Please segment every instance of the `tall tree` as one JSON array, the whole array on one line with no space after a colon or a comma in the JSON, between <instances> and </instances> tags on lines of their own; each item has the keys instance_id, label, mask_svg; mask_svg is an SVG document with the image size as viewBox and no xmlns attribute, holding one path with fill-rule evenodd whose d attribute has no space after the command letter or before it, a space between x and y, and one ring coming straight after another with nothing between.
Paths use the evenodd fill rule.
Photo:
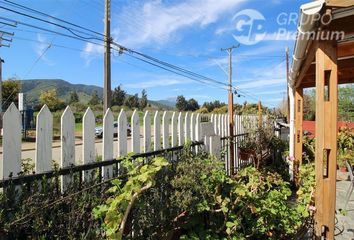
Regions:
<instances>
[{"instance_id":1,"label":"tall tree","mask_svg":"<svg viewBox=\"0 0 354 240\"><path fill-rule=\"evenodd\" d=\"M139 108L142 110L147 106L148 102L147 94L145 89L143 89L141 94L140 105L139 103Z\"/></svg>"},{"instance_id":2,"label":"tall tree","mask_svg":"<svg viewBox=\"0 0 354 240\"><path fill-rule=\"evenodd\" d=\"M195 110L199 109L199 105L197 101L194 99L192 98L188 100L187 107L187 111L197 111Z\"/></svg>"},{"instance_id":3,"label":"tall tree","mask_svg":"<svg viewBox=\"0 0 354 240\"><path fill-rule=\"evenodd\" d=\"M70 95L69 105L70 104L79 102L79 97L76 91L72 91Z\"/></svg>"},{"instance_id":4,"label":"tall tree","mask_svg":"<svg viewBox=\"0 0 354 240\"><path fill-rule=\"evenodd\" d=\"M6 111L6 110L13 101L16 105L18 101L18 93L20 92L21 88L21 83L15 78L11 78L2 82L2 90L3 106L3 110Z\"/></svg>"},{"instance_id":5,"label":"tall tree","mask_svg":"<svg viewBox=\"0 0 354 240\"><path fill-rule=\"evenodd\" d=\"M115 106L120 106L124 105L124 104L126 97L126 93L122 88L120 84L119 86L114 89L112 96L112 105Z\"/></svg>"},{"instance_id":6,"label":"tall tree","mask_svg":"<svg viewBox=\"0 0 354 240\"><path fill-rule=\"evenodd\" d=\"M125 102L125 105L131 109L138 108L139 108L139 101L138 94L134 94L136 95L130 96L128 97Z\"/></svg>"},{"instance_id":7,"label":"tall tree","mask_svg":"<svg viewBox=\"0 0 354 240\"><path fill-rule=\"evenodd\" d=\"M52 90L44 91L43 91L39 97L39 100L42 105L46 104L48 107L50 109L54 111L60 110L64 108L65 108L65 102L58 97L55 89L50 89Z\"/></svg>"},{"instance_id":8,"label":"tall tree","mask_svg":"<svg viewBox=\"0 0 354 240\"><path fill-rule=\"evenodd\" d=\"M185 96L181 95L177 97L176 102L176 108L180 111L186 111L188 107L188 103L184 97Z\"/></svg>"},{"instance_id":9,"label":"tall tree","mask_svg":"<svg viewBox=\"0 0 354 240\"><path fill-rule=\"evenodd\" d=\"M97 91L94 91L94 92L89 102L87 103L92 106L102 104L102 101L99 97Z\"/></svg>"}]
</instances>

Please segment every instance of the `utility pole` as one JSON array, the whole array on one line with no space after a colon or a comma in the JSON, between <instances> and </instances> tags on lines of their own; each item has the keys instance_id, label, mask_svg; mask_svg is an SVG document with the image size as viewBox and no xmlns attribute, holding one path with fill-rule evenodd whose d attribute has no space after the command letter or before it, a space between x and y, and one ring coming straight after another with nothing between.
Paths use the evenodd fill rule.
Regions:
<instances>
[{"instance_id":1,"label":"utility pole","mask_svg":"<svg viewBox=\"0 0 354 240\"><path fill-rule=\"evenodd\" d=\"M104 38L105 42L104 47L105 48L104 55L104 113L111 105L111 51L110 46L111 42L110 29L110 0L105 0L105 26L104 30L105 34Z\"/></svg>"},{"instance_id":2,"label":"utility pole","mask_svg":"<svg viewBox=\"0 0 354 240\"><path fill-rule=\"evenodd\" d=\"M4 61L0 56L0 130L3 126L3 112L2 91L2 65L4 62ZM1 43L4 41L8 42L12 42L12 40L13 39L4 37L5 36L11 37L15 34L13 33L6 32L4 31L0 31L0 47L10 47L10 45L9 44L5 44ZM2 23L9 26L15 27L16 26L8 23Z\"/></svg>"},{"instance_id":3,"label":"utility pole","mask_svg":"<svg viewBox=\"0 0 354 240\"><path fill-rule=\"evenodd\" d=\"M286 72L287 84L289 83L289 49L290 48L286 47ZM287 118L287 122L289 123L290 118L289 114L290 116L290 109L289 92L289 88L287 85L287 94L286 108Z\"/></svg>"},{"instance_id":4,"label":"utility pole","mask_svg":"<svg viewBox=\"0 0 354 240\"><path fill-rule=\"evenodd\" d=\"M235 151L233 141L234 140L232 136L234 135L234 131L233 130L234 125L233 112L234 114L233 107L233 101L232 80L232 55L233 49L237 49L240 45L239 44L236 46L232 46L228 48L224 49L221 49L221 51L227 51L227 52L229 56L229 71L228 98L228 104L229 124L229 131L230 141L229 150L230 170L230 174L234 176L234 161Z\"/></svg>"}]
</instances>

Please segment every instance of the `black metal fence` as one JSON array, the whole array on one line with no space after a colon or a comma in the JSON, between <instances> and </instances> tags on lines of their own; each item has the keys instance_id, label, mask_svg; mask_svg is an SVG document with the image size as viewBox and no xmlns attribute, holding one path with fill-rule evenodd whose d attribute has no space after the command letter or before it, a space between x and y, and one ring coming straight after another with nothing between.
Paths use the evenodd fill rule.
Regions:
<instances>
[{"instance_id":1,"label":"black metal fence","mask_svg":"<svg viewBox=\"0 0 354 240\"><path fill-rule=\"evenodd\" d=\"M119 166L122 160L111 160L109 161L101 161L78 166L72 166L41 173L23 174L16 177L11 177L0 181L0 211L0 239L36 239L45 236L49 239L97 239L97 236L101 236L105 233L100 228L100 221L92 217L92 208L99 205L106 201L108 196L107 189L111 187L111 180L118 179L125 182L126 176L123 168ZM151 152L138 154L129 156L131 161L142 158L144 163L148 163L152 159L156 157L165 157L172 165L178 162L180 158L186 150L184 146L179 146ZM114 175L105 180L102 176L102 167L112 166ZM191 151L195 153L198 151L202 152L203 142L192 142L190 146ZM69 177L70 182L63 193L61 187L61 176ZM83 176L89 173L89 181ZM57 233L63 233L62 237L58 237Z\"/></svg>"},{"instance_id":2,"label":"black metal fence","mask_svg":"<svg viewBox=\"0 0 354 240\"><path fill-rule=\"evenodd\" d=\"M221 140L221 144L222 158L225 162L225 166L226 170L230 175L231 172L230 165L231 161L233 161L234 171L232 172L236 173L241 169L253 163L253 159L251 157L245 158L244 159L241 155L240 148L242 144L242 141L246 140L249 136L248 132L243 134L239 134L231 136L222 137ZM230 149L230 144L232 144L234 148L234 152L233 156L231 156Z\"/></svg>"}]
</instances>

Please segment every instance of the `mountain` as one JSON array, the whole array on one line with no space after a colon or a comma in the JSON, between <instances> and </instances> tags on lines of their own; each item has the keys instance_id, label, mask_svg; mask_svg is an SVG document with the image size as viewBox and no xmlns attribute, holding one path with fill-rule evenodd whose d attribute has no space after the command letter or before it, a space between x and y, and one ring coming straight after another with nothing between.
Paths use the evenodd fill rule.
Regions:
<instances>
[{"instance_id":1,"label":"mountain","mask_svg":"<svg viewBox=\"0 0 354 240\"><path fill-rule=\"evenodd\" d=\"M169 99L165 99L167 100L160 100L156 101L156 102L166 106L168 106L172 108L175 108L176 102L177 101L173 101Z\"/></svg>"},{"instance_id":2,"label":"mountain","mask_svg":"<svg viewBox=\"0 0 354 240\"><path fill-rule=\"evenodd\" d=\"M81 84L73 84L61 79L30 79L28 80L21 80L22 91L25 95L27 105L33 105L38 104L40 94L44 91L46 91L54 88L57 91L58 97L66 101L69 100L71 92L76 91L79 97L81 103L88 103L95 90L101 99L103 98L103 88L98 86ZM153 107L161 109L165 109L169 110L175 107L175 104L171 105L171 103L167 104L163 101L150 101L149 99L148 103Z\"/></svg>"}]
</instances>

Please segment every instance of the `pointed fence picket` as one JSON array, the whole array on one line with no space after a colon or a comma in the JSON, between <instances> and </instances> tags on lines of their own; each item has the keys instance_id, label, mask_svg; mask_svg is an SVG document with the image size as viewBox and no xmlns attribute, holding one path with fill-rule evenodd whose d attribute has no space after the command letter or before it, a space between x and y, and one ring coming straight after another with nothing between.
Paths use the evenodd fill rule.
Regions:
<instances>
[{"instance_id":1,"label":"pointed fence picket","mask_svg":"<svg viewBox=\"0 0 354 240\"><path fill-rule=\"evenodd\" d=\"M82 130L83 144L82 146L83 164L87 164L92 163L95 161L95 117L90 107L88 107L83 117L82 124L83 128ZM87 180L91 179L92 173L91 169L83 173L83 180Z\"/></svg>"},{"instance_id":2,"label":"pointed fence picket","mask_svg":"<svg viewBox=\"0 0 354 240\"><path fill-rule=\"evenodd\" d=\"M132 146L131 148L134 153L140 153L140 127L139 114L136 109L134 111L131 118L131 123L132 131L131 136L132 134L131 145Z\"/></svg>"},{"instance_id":3,"label":"pointed fence picket","mask_svg":"<svg viewBox=\"0 0 354 240\"><path fill-rule=\"evenodd\" d=\"M70 107L68 105L61 116L61 159L60 166L61 168L66 167L68 167L72 165L75 165L75 137L74 133L75 125L75 119ZM72 176L61 176L61 188L62 192L66 191L68 184L69 186L72 180Z\"/></svg>"},{"instance_id":4,"label":"pointed fence picket","mask_svg":"<svg viewBox=\"0 0 354 240\"><path fill-rule=\"evenodd\" d=\"M156 151L161 149L161 123L160 114L157 110L155 113L154 120L154 150Z\"/></svg>"},{"instance_id":5,"label":"pointed fence picket","mask_svg":"<svg viewBox=\"0 0 354 240\"><path fill-rule=\"evenodd\" d=\"M196 128L196 117L195 113L193 113L191 114L190 123L190 138L193 142L196 138L195 130Z\"/></svg>"},{"instance_id":6,"label":"pointed fence picket","mask_svg":"<svg viewBox=\"0 0 354 240\"><path fill-rule=\"evenodd\" d=\"M190 141L190 119L189 114L187 111L185 115L184 128L184 133L185 141L186 143L189 139Z\"/></svg>"},{"instance_id":7,"label":"pointed fence picket","mask_svg":"<svg viewBox=\"0 0 354 240\"><path fill-rule=\"evenodd\" d=\"M169 114L166 110L163 114L162 121L162 135L163 149L166 149L170 147L169 138L169 123L170 119Z\"/></svg>"},{"instance_id":8,"label":"pointed fence picket","mask_svg":"<svg viewBox=\"0 0 354 240\"><path fill-rule=\"evenodd\" d=\"M202 140L201 137L201 115L199 112L196 116L195 131L195 139L196 141L200 141Z\"/></svg>"},{"instance_id":9,"label":"pointed fence picket","mask_svg":"<svg viewBox=\"0 0 354 240\"><path fill-rule=\"evenodd\" d=\"M147 111L146 110L143 120L143 138L144 136L143 145L143 151L146 153L150 151L151 149L151 117L149 112Z\"/></svg>"},{"instance_id":10,"label":"pointed fence picket","mask_svg":"<svg viewBox=\"0 0 354 240\"><path fill-rule=\"evenodd\" d=\"M51 163L52 155L52 149L53 127L53 118L51 113L48 107L45 104L41 109L37 116L36 123L36 129L35 162L35 173L41 173L52 169L52 161Z\"/></svg>"},{"instance_id":11,"label":"pointed fence picket","mask_svg":"<svg viewBox=\"0 0 354 240\"><path fill-rule=\"evenodd\" d=\"M127 119L125 111L122 108L121 110L118 117L118 132L117 136L118 138L118 157L122 157L126 155L127 155Z\"/></svg>"},{"instance_id":12,"label":"pointed fence picket","mask_svg":"<svg viewBox=\"0 0 354 240\"><path fill-rule=\"evenodd\" d=\"M113 159L113 147L114 127L114 117L112 111L108 108L103 119L103 132L102 153L102 160L104 161L108 161ZM113 176L113 167L111 166L106 166L102 167L102 175L103 179L108 179Z\"/></svg>"},{"instance_id":13,"label":"pointed fence picket","mask_svg":"<svg viewBox=\"0 0 354 240\"><path fill-rule=\"evenodd\" d=\"M162 125L160 114L157 110L154 115L154 128L152 133L151 119L152 115L146 110L143 119L143 142L141 147L139 113L135 110L132 115L131 120L131 151L135 153L140 153L142 146L142 151L148 154L152 149L151 144L152 136L154 143L153 150L159 150L182 145L188 140L199 141L203 140L201 134L201 122L208 120L212 122L211 126L214 133L222 137L229 136L229 118L227 114L217 114L205 115L198 113L164 112L162 116ZM88 107L82 119L83 127L82 134L83 138L82 143L82 150L79 157L75 160L75 119L70 107L67 107L61 117L61 149L60 168L65 168L72 165L89 164L95 162L95 128L96 126L94 112ZM12 103L3 116L3 157L0 163L0 179L16 176L21 172L21 115L15 105ZM52 148L53 126L53 117L47 106L43 106L37 116L36 123L35 173L42 173L52 170ZM113 149L115 128L114 127L114 119L112 111L108 109L105 114L103 120L103 133L102 156L102 161L110 161L115 158ZM126 156L128 152L128 143L127 134L129 131L125 110L121 109L117 120L118 124L118 157ZM258 115L240 115L234 114L234 135L246 133L251 127L258 127ZM113 165L102 167L102 176L104 180L113 177ZM72 180L72 176L68 174L61 177L61 190L64 192ZM83 181L89 180L93 170L83 172ZM270 122L267 116L262 116L264 126ZM242 139L237 139L235 143L237 148ZM227 166L229 163L226 156L225 161ZM235 165L238 168L237 155ZM82 162L77 161L82 158Z\"/></svg>"},{"instance_id":14,"label":"pointed fence picket","mask_svg":"<svg viewBox=\"0 0 354 240\"><path fill-rule=\"evenodd\" d=\"M21 170L21 115L13 102L4 114L3 119L3 158L0 164L0 179L7 178L11 176L16 177Z\"/></svg>"},{"instance_id":15,"label":"pointed fence picket","mask_svg":"<svg viewBox=\"0 0 354 240\"><path fill-rule=\"evenodd\" d=\"M177 139L178 141L177 134L177 113L175 112L173 112L171 119L171 143L172 147L174 147L178 145Z\"/></svg>"}]
</instances>

